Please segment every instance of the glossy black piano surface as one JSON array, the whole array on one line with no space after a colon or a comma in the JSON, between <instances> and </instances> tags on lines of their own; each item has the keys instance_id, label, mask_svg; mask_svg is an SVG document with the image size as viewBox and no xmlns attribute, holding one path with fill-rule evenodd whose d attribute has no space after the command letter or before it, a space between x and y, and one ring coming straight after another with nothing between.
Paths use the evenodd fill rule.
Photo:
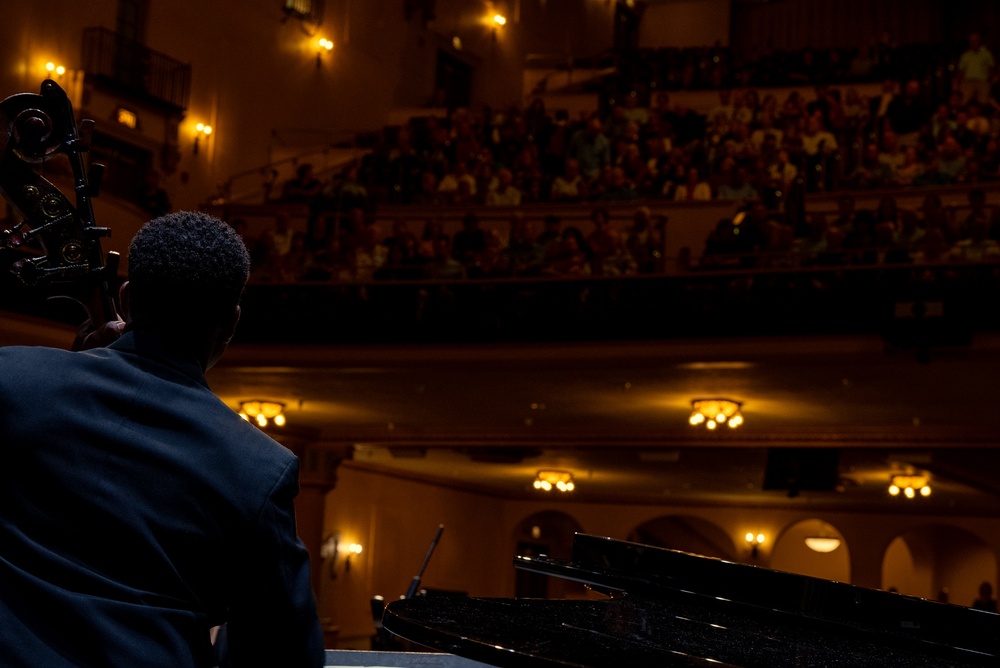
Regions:
<instances>
[{"instance_id":1,"label":"glossy black piano surface","mask_svg":"<svg viewBox=\"0 0 1000 668\"><path fill-rule=\"evenodd\" d=\"M609 596L602 600L484 599L470 598L412 598L389 603L382 622L388 631L419 644L496 666L728 666L772 668L850 666L923 667L1000 666L1000 615L845 584L600 537L576 535L572 561L516 557L515 567L582 581Z\"/></svg>"}]
</instances>

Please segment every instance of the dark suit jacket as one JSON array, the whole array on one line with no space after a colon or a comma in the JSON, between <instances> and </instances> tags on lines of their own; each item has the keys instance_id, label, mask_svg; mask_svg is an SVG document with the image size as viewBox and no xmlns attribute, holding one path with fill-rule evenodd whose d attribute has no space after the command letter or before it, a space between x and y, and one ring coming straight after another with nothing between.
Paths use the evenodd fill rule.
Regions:
<instances>
[{"instance_id":1,"label":"dark suit jacket","mask_svg":"<svg viewBox=\"0 0 1000 668\"><path fill-rule=\"evenodd\" d=\"M231 665L320 666L323 662L322 638L310 585L308 553L296 535L293 500L298 490L297 457L250 424L212 394L197 363L174 355L151 332L131 331L109 347L77 353L42 347L0 347L0 666L145 666L212 666L209 627L227 623Z\"/></svg>"}]
</instances>

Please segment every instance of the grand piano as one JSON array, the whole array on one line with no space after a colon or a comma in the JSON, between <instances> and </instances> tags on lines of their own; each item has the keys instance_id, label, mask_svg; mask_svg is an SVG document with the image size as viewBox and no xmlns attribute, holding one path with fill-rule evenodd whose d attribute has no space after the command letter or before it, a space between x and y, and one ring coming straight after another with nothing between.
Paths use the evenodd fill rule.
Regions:
<instances>
[{"instance_id":1,"label":"grand piano","mask_svg":"<svg viewBox=\"0 0 1000 668\"><path fill-rule=\"evenodd\" d=\"M381 621L385 630L421 647L491 666L586 667L656 666L774 668L843 666L848 667L951 668L1000 665L1000 614L640 544L583 534L575 535L572 560L517 556L514 568L583 582L596 594L592 600L570 600L439 597L404 598L387 604Z\"/></svg>"}]
</instances>

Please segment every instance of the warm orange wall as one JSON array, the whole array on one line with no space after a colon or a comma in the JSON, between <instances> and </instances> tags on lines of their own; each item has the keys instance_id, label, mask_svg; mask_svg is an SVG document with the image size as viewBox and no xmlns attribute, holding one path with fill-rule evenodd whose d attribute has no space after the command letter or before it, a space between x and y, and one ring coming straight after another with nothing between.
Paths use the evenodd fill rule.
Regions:
<instances>
[{"instance_id":1,"label":"warm orange wall","mask_svg":"<svg viewBox=\"0 0 1000 668\"><path fill-rule=\"evenodd\" d=\"M443 524L445 529L423 575L421 585L432 588L462 591L474 596L508 596L513 594L512 551L508 531L501 520L502 502L489 497L437 488L431 485L373 474L344 463L339 467L337 486L328 496L325 521L326 533L340 533L342 542L359 542L365 550L346 573L339 563L336 580L325 576L318 597L320 614L338 627L340 637L348 639L369 636L373 630L369 602L376 593L384 596L387 602L404 595L422 563L438 525Z\"/></svg>"},{"instance_id":2,"label":"warm orange wall","mask_svg":"<svg viewBox=\"0 0 1000 668\"><path fill-rule=\"evenodd\" d=\"M669 47L676 48L713 46L718 43L723 46L728 46L730 29L730 0L668 0L647 7L643 14L640 32L640 47L647 48Z\"/></svg>"},{"instance_id":3,"label":"warm orange wall","mask_svg":"<svg viewBox=\"0 0 1000 668\"><path fill-rule=\"evenodd\" d=\"M405 20L401 2L380 3L357 0L327 0L323 24L317 28L283 16L280 1L247 3L241 0L216 0L209 9L200 0L151 0L146 45L192 67L190 104L179 130L181 160L177 171L162 180L176 208L192 208L214 194L217 185L231 176L357 133L384 127L393 109L425 106L433 93L438 48L450 50L454 35L461 39L462 49L453 54L474 66L473 106L486 104L499 109L522 103L524 54L552 48L557 52L600 53L611 47L611 12L608 4L579 0L523 1L520 21L512 3L493 3L482 0L439 0L436 20L426 26L418 19ZM44 64L49 58L70 68L62 80L67 90L80 81L82 29L93 26L115 29L116 0L96 0L82 4L70 0L6 3L0 29L0 98L19 92L36 92L45 75ZM134 131L136 145L162 141L163 124L146 117L143 130ZM494 35L487 21L491 5L505 8L509 23ZM193 154L194 123L210 123L216 132ZM332 38L336 46L317 65L318 37ZM108 123L103 105L95 100L98 122ZM293 168L287 164L282 177L290 176Z\"/></svg>"}]
</instances>

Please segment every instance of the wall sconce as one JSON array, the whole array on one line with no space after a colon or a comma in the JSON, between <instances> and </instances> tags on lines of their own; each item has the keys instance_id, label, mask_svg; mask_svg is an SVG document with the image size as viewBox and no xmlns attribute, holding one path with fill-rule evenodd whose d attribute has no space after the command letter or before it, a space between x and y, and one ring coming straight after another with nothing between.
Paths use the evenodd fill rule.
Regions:
<instances>
[{"instance_id":1,"label":"wall sconce","mask_svg":"<svg viewBox=\"0 0 1000 668\"><path fill-rule=\"evenodd\" d=\"M502 28L507 24L507 18L500 14L494 14L490 20L491 30L491 41L496 42L498 30Z\"/></svg>"},{"instance_id":2,"label":"wall sconce","mask_svg":"<svg viewBox=\"0 0 1000 668\"><path fill-rule=\"evenodd\" d=\"M745 539L750 548L752 558L757 558L759 546L765 542L765 535L761 533L754 534L753 532L749 532L745 535Z\"/></svg>"},{"instance_id":3,"label":"wall sconce","mask_svg":"<svg viewBox=\"0 0 1000 668\"><path fill-rule=\"evenodd\" d=\"M248 421L252 418L260 428L264 428L272 421L275 426L282 427L286 424L286 420L283 411L285 404L278 402L259 400L241 401L239 414L241 418Z\"/></svg>"},{"instance_id":4,"label":"wall sconce","mask_svg":"<svg viewBox=\"0 0 1000 668\"><path fill-rule=\"evenodd\" d=\"M212 126L201 123L197 123L195 127L196 132L194 141L193 152L196 156L199 152L199 144L201 139L204 138L206 142L209 136L214 132Z\"/></svg>"},{"instance_id":5,"label":"wall sconce","mask_svg":"<svg viewBox=\"0 0 1000 668\"><path fill-rule=\"evenodd\" d=\"M811 536L804 539L805 545L815 552L824 553L834 552L841 544L841 540L835 537L817 536Z\"/></svg>"},{"instance_id":6,"label":"wall sconce","mask_svg":"<svg viewBox=\"0 0 1000 668\"><path fill-rule=\"evenodd\" d=\"M890 495L897 496L901 493L908 499L913 499L918 495L925 497L930 496L932 491L929 482L929 476L916 474L903 474L891 476L891 483L888 489Z\"/></svg>"},{"instance_id":7,"label":"wall sconce","mask_svg":"<svg viewBox=\"0 0 1000 668\"><path fill-rule=\"evenodd\" d=\"M704 424L707 429L713 430L719 425L725 423L731 428L736 428L744 422L741 412L741 403L731 400L730 399L699 399L691 401L692 409L688 422L694 426Z\"/></svg>"},{"instance_id":8,"label":"wall sconce","mask_svg":"<svg viewBox=\"0 0 1000 668\"><path fill-rule=\"evenodd\" d=\"M318 47L317 49L316 64L317 69L320 69L322 65L322 56L324 52L328 52L332 50L334 46L333 42L331 40L324 38L319 38L317 43Z\"/></svg>"},{"instance_id":9,"label":"wall sconce","mask_svg":"<svg viewBox=\"0 0 1000 668\"><path fill-rule=\"evenodd\" d=\"M575 489L575 485L571 473L563 471L552 471L542 470L537 473L536 478L533 483L533 488L548 492L554 488L561 492L570 492Z\"/></svg>"},{"instance_id":10,"label":"wall sconce","mask_svg":"<svg viewBox=\"0 0 1000 668\"><path fill-rule=\"evenodd\" d=\"M326 537L321 547L320 554L321 558L327 563L328 569L328 574L331 579L338 577L336 572L338 557L343 554L344 568L344 572L350 572L351 559L362 553L363 549L361 545L357 543L351 543L345 546L340 543L340 534L331 534Z\"/></svg>"}]
</instances>

